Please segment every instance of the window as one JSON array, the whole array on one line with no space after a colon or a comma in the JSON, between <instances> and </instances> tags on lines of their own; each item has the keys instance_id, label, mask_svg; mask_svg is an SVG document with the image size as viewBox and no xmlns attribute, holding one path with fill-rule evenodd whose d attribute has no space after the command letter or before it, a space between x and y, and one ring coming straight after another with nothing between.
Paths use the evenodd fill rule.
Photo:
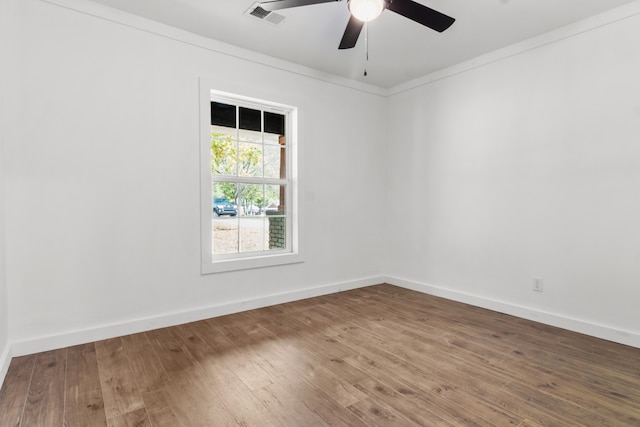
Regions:
<instances>
[{"instance_id":1,"label":"window","mask_svg":"<svg viewBox=\"0 0 640 427\"><path fill-rule=\"evenodd\" d=\"M201 95L202 109L202 206L202 272L206 273L267 266L300 261L297 237L297 205L295 141L295 108L268 102L231 95L205 89Z\"/></svg>"}]
</instances>

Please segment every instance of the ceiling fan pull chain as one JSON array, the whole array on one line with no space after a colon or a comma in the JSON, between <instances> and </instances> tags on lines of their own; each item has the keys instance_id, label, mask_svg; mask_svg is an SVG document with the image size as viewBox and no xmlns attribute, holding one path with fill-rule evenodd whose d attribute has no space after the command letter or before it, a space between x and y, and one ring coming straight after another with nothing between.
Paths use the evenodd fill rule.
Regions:
<instances>
[{"instance_id":1,"label":"ceiling fan pull chain","mask_svg":"<svg viewBox=\"0 0 640 427\"><path fill-rule=\"evenodd\" d=\"M366 68L368 64L368 58L369 60L368 53L368 27L367 22L364 23L365 43L365 59L364 76L367 76L367 70Z\"/></svg>"}]
</instances>

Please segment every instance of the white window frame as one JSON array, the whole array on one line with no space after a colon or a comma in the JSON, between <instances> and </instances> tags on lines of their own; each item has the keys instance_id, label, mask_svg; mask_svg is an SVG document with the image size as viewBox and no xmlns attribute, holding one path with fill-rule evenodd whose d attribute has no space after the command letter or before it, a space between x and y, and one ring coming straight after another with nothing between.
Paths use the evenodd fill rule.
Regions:
<instances>
[{"instance_id":1,"label":"white window frame","mask_svg":"<svg viewBox=\"0 0 640 427\"><path fill-rule=\"evenodd\" d=\"M206 274L295 263L303 261L299 243L298 208L297 151L297 108L288 105L222 92L212 88L212 82L205 78L200 78L200 108L201 206L201 273ZM213 255L213 251L211 191L213 182L211 171L211 101L221 102L244 107L280 113L286 116L286 181L287 181L285 198L287 206L285 211L286 221L286 248L254 252ZM237 180L235 176L230 180Z\"/></svg>"}]
</instances>

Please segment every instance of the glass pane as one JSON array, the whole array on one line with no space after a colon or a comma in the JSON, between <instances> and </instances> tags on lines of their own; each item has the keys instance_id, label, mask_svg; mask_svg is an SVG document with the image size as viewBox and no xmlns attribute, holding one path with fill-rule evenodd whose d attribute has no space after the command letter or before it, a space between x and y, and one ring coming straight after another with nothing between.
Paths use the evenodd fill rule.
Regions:
<instances>
[{"instance_id":1,"label":"glass pane","mask_svg":"<svg viewBox=\"0 0 640 427\"><path fill-rule=\"evenodd\" d=\"M239 151L238 156L238 175L246 177L262 177L263 171L262 148L261 144L246 143L240 142L238 146Z\"/></svg>"},{"instance_id":2,"label":"glass pane","mask_svg":"<svg viewBox=\"0 0 640 427\"><path fill-rule=\"evenodd\" d=\"M227 127L236 128L236 106L217 102L211 102L211 125L218 125Z\"/></svg>"},{"instance_id":3,"label":"glass pane","mask_svg":"<svg viewBox=\"0 0 640 427\"><path fill-rule=\"evenodd\" d=\"M269 216L268 219L269 223L268 238L268 249L286 249L286 217L282 216Z\"/></svg>"},{"instance_id":4,"label":"glass pane","mask_svg":"<svg viewBox=\"0 0 640 427\"><path fill-rule=\"evenodd\" d=\"M279 146L264 145L264 177L269 178L286 178L286 172L284 168L285 148L278 145Z\"/></svg>"},{"instance_id":5,"label":"glass pane","mask_svg":"<svg viewBox=\"0 0 640 427\"><path fill-rule=\"evenodd\" d=\"M264 184L247 184L241 183L237 185L238 191L238 199L239 209L241 216L253 216L260 215L262 212L261 208L264 197Z\"/></svg>"},{"instance_id":6,"label":"glass pane","mask_svg":"<svg viewBox=\"0 0 640 427\"><path fill-rule=\"evenodd\" d=\"M265 194L266 202L265 211L269 224L268 246L270 250L277 249L282 249L286 248L286 235L285 198L285 186L277 185L265 185Z\"/></svg>"},{"instance_id":7,"label":"glass pane","mask_svg":"<svg viewBox=\"0 0 640 427\"><path fill-rule=\"evenodd\" d=\"M231 135L222 133L216 133L212 132L211 147L211 170L212 174L221 175L236 175L237 157L237 143Z\"/></svg>"},{"instance_id":8,"label":"glass pane","mask_svg":"<svg viewBox=\"0 0 640 427\"><path fill-rule=\"evenodd\" d=\"M240 219L240 252L264 251L268 249L267 243L268 239L268 226L264 217L255 216L257 217L244 217Z\"/></svg>"},{"instance_id":9,"label":"glass pane","mask_svg":"<svg viewBox=\"0 0 640 427\"><path fill-rule=\"evenodd\" d=\"M262 143L262 133L258 131L240 129L238 132L239 138L242 141L253 142L258 143Z\"/></svg>"},{"instance_id":10,"label":"glass pane","mask_svg":"<svg viewBox=\"0 0 640 427\"><path fill-rule=\"evenodd\" d=\"M261 113L263 113L259 110L251 109L243 107L239 107L239 129L251 130L260 132L262 130Z\"/></svg>"},{"instance_id":11,"label":"glass pane","mask_svg":"<svg viewBox=\"0 0 640 427\"><path fill-rule=\"evenodd\" d=\"M285 205L284 201L285 195L285 185L265 185L265 198L263 208L264 212L268 215L285 215Z\"/></svg>"},{"instance_id":12,"label":"glass pane","mask_svg":"<svg viewBox=\"0 0 640 427\"><path fill-rule=\"evenodd\" d=\"M222 217L214 217L212 221L212 228L213 254L217 255L231 253L238 253L239 247L239 219L236 217L231 217L226 216Z\"/></svg>"},{"instance_id":13,"label":"glass pane","mask_svg":"<svg viewBox=\"0 0 640 427\"><path fill-rule=\"evenodd\" d=\"M285 116L281 114L274 113L268 112L264 112L264 132L267 133L280 135L285 136Z\"/></svg>"},{"instance_id":14,"label":"glass pane","mask_svg":"<svg viewBox=\"0 0 640 427\"><path fill-rule=\"evenodd\" d=\"M215 182L212 187L212 224L213 254L237 253L239 249L239 228L237 216L238 212L238 208L235 202L237 184L230 182Z\"/></svg>"},{"instance_id":15,"label":"glass pane","mask_svg":"<svg viewBox=\"0 0 640 427\"><path fill-rule=\"evenodd\" d=\"M226 136L230 137L231 139L235 139L237 132L236 128L212 125L211 128L212 137L213 136L219 137Z\"/></svg>"},{"instance_id":16,"label":"glass pane","mask_svg":"<svg viewBox=\"0 0 640 427\"><path fill-rule=\"evenodd\" d=\"M285 141L285 138L279 135L275 134L266 133L263 135L263 139L265 144L278 145L284 145Z\"/></svg>"},{"instance_id":17,"label":"glass pane","mask_svg":"<svg viewBox=\"0 0 640 427\"><path fill-rule=\"evenodd\" d=\"M237 185L231 182L215 182L212 187L212 212L214 217L227 216L236 216L238 213L238 208L236 203Z\"/></svg>"}]
</instances>

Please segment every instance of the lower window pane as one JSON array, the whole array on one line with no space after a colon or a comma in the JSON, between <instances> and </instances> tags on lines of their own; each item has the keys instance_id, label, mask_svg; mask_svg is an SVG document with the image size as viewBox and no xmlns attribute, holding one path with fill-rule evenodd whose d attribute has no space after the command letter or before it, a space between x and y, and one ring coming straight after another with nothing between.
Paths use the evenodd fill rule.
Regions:
<instances>
[{"instance_id":1,"label":"lower window pane","mask_svg":"<svg viewBox=\"0 0 640 427\"><path fill-rule=\"evenodd\" d=\"M252 216L259 215L261 212L260 208L264 195L264 184L251 184L241 183L237 185L238 193L238 202L241 216Z\"/></svg>"},{"instance_id":2,"label":"lower window pane","mask_svg":"<svg viewBox=\"0 0 640 427\"><path fill-rule=\"evenodd\" d=\"M215 182L213 186L212 209L212 227L213 255L253 252L286 249L286 215L284 199L285 187L280 185L227 182Z\"/></svg>"},{"instance_id":3,"label":"lower window pane","mask_svg":"<svg viewBox=\"0 0 640 427\"><path fill-rule=\"evenodd\" d=\"M214 217L212 220L212 225L213 253L217 255L232 253L238 253L239 247L239 219L228 217Z\"/></svg>"},{"instance_id":4,"label":"lower window pane","mask_svg":"<svg viewBox=\"0 0 640 427\"><path fill-rule=\"evenodd\" d=\"M264 251L269 249L266 243L268 243L268 236L269 230L264 217L246 217L240 219L240 252Z\"/></svg>"},{"instance_id":5,"label":"lower window pane","mask_svg":"<svg viewBox=\"0 0 640 427\"><path fill-rule=\"evenodd\" d=\"M281 214L285 214L285 186L277 185L265 185L265 192L264 209L267 213L275 211L279 212Z\"/></svg>"},{"instance_id":6,"label":"lower window pane","mask_svg":"<svg viewBox=\"0 0 640 427\"><path fill-rule=\"evenodd\" d=\"M230 182L214 182L212 190L212 228L213 254L219 254L238 253L239 249L238 222L238 207L235 202L237 189L237 184Z\"/></svg>"},{"instance_id":7,"label":"lower window pane","mask_svg":"<svg viewBox=\"0 0 640 427\"><path fill-rule=\"evenodd\" d=\"M286 249L286 219L284 216L274 215L268 214L268 245L269 249Z\"/></svg>"}]
</instances>

